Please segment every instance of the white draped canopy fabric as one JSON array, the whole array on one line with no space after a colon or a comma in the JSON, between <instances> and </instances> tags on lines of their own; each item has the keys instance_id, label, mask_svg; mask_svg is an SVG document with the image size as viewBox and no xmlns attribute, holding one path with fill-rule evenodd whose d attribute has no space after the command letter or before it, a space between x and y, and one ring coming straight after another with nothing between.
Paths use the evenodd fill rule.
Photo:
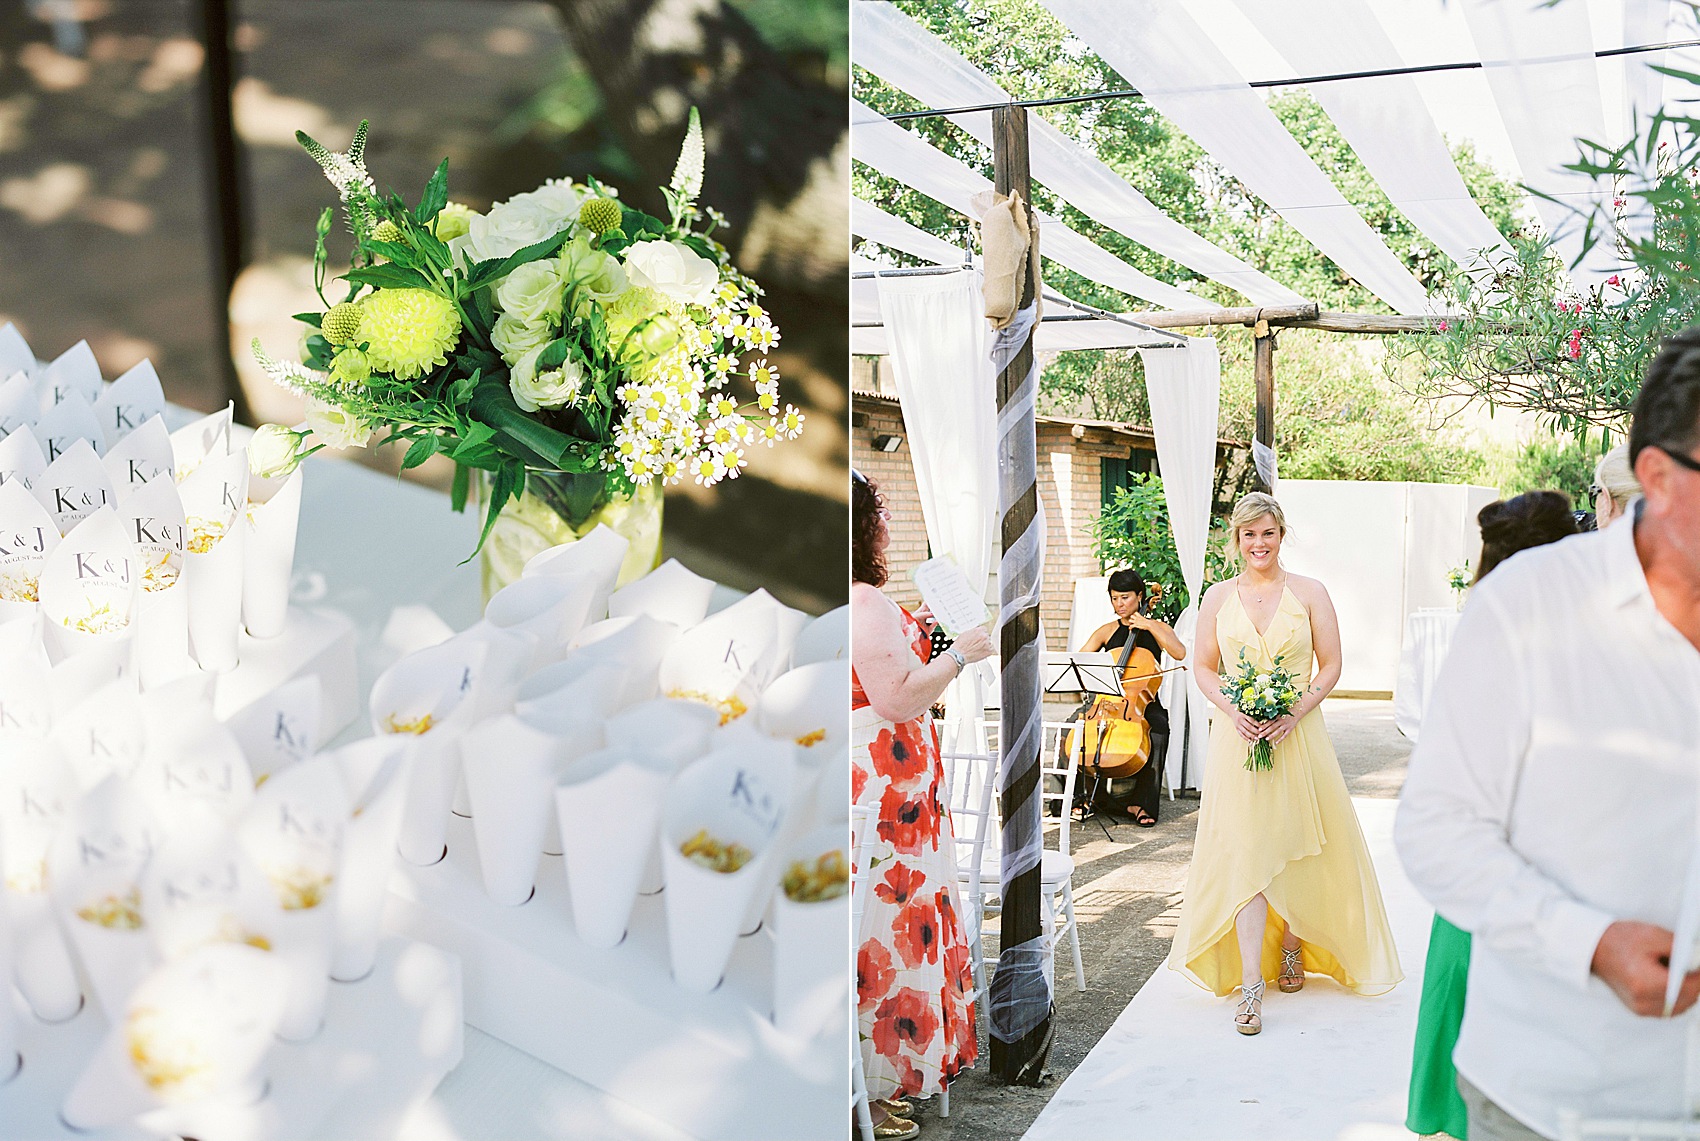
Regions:
<instances>
[{"instance_id":1,"label":"white draped canopy fabric","mask_svg":"<svg viewBox=\"0 0 1700 1141\"><path fill-rule=\"evenodd\" d=\"M965 251L938 237L933 235L858 198L851 197L850 232L892 250L906 253L926 261L942 265L963 264Z\"/></svg>"},{"instance_id":2,"label":"white draped canopy fabric","mask_svg":"<svg viewBox=\"0 0 1700 1141\"><path fill-rule=\"evenodd\" d=\"M1468 191L1413 77L1407 75L1370 77L1353 81L1315 84L1307 87L1397 208L1461 268L1475 263L1477 253L1505 245L1504 239ZM1405 64L1397 47L1364 0L1235 0L1242 13L1300 75L1322 75L1348 67L1354 70L1397 69Z\"/></svg>"},{"instance_id":3,"label":"white draped canopy fabric","mask_svg":"<svg viewBox=\"0 0 1700 1141\"><path fill-rule=\"evenodd\" d=\"M1246 296L1255 304L1270 305L1300 303L1303 297L1168 217L1111 168L1040 116L1028 116L1031 176L1097 222ZM1007 102L1009 94L967 59L884 0L861 0L851 6L857 64L933 108ZM991 144L991 112L984 111L952 116L952 121L989 148Z\"/></svg>"},{"instance_id":4,"label":"white draped canopy fabric","mask_svg":"<svg viewBox=\"0 0 1700 1141\"><path fill-rule=\"evenodd\" d=\"M1587 5L1573 2L1548 6L1500 0L1462 0L1461 6L1527 185L1559 200L1533 197L1533 206L1567 267L1581 256L1583 225L1577 212L1611 195L1613 189L1563 167L1578 160L1577 138L1611 142L1607 131ZM1571 275L1585 285L1620 268L1609 234Z\"/></svg>"},{"instance_id":5,"label":"white draped canopy fabric","mask_svg":"<svg viewBox=\"0 0 1700 1141\"><path fill-rule=\"evenodd\" d=\"M995 380L990 357L990 337L976 271L877 279L879 305L890 344L893 367L919 496L932 556L949 556L983 594L991 567L998 493L995 449L997 422ZM946 699L958 742L983 741L981 726L989 668L968 668L952 685Z\"/></svg>"},{"instance_id":6,"label":"white draped canopy fabric","mask_svg":"<svg viewBox=\"0 0 1700 1141\"><path fill-rule=\"evenodd\" d=\"M965 215L973 213L969 202L976 193L993 189L991 181L853 98L851 121L852 157ZM1035 210L1043 232L1040 249L1041 255L1098 283L1167 308L1202 309L1219 307L1186 291L1160 281L1120 260L1062 223Z\"/></svg>"},{"instance_id":7,"label":"white draped canopy fabric","mask_svg":"<svg viewBox=\"0 0 1700 1141\"><path fill-rule=\"evenodd\" d=\"M1427 296L1422 286L1303 150L1256 92L1180 4L1157 0L1047 0L1047 6L1085 43L1139 89L1148 103L1191 137L1329 258L1401 314L1418 315L1427 310Z\"/></svg>"},{"instance_id":8,"label":"white draped canopy fabric","mask_svg":"<svg viewBox=\"0 0 1700 1141\"><path fill-rule=\"evenodd\" d=\"M1175 628L1195 661L1198 601L1202 592L1214 486L1220 394L1220 358L1215 338L1189 338L1185 349L1141 352L1154 434L1171 527L1190 602ZM1183 743L1190 737L1194 764L1188 774L1194 787L1202 788L1210 706L1188 671L1170 692L1171 732L1167 762L1171 785L1179 772Z\"/></svg>"}]
</instances>

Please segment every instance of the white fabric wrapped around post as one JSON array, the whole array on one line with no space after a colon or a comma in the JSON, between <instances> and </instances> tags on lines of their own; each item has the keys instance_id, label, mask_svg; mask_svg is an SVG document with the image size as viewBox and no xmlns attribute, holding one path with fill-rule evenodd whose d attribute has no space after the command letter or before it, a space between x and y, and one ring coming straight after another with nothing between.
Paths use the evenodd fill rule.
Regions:
<instances>
[{"instance_id":1,"label":"white fabric wrapped around post","mask_svg":"<svg viewBox=\"0 0 1700 1141\"><path fill-rule=\"evenodd\" d=\"M1184 349L1141 350L1152 423L1172 531L1190 603L1175 625L1177 634L1187 646L1191 661L1197 661L1195 639L1199 599L1202 592L1213 495L1220 395L1220 357L1215 338L1189 338ZM1202 788L1208 731L1209 703L1193 678L1189 677L1183 707L1171 709L1171 732L1166 762L1172 775L1178 772L1187 739L1196 765L1188 773L1196 787Z\"/></svg>"},{"instance_id":2,"label":"white fabric wrapped around post","mask_svg":"<svg viewBox=\"0 0 1700 1141\"><path fill-rule=\"evenodd\" d=\"M999 952L996 982L988 995L990 1033L1005 1043L1019 1041L1049 1017L1054 1004L1051 924L1045 924L1045 933ZM1022 725L1011 723L1016 712L1011 701L1003 701L1000 735L999 796L1028 776L1039 763L1043 745L1039 666L1043 653L1043 635L1022 647L1007 664L1002 680L1005 694L1030 693ZM1038 368L1036 358L1021 384L998 412L999 510L1016 503L1036 474L1018 458L1035 454ZM1024 611L1038 606L1043 580L1045 521L1041 501L1032 523L1002 555L999 573L1003 599L996 630ZM1002 822L1001 892L1008 899L1012 880L1041 863L1043 834L1039 812L1009 816ZM1013 323L997 333L992 346L992 373L1000 373L1016 356L1037 322L1037 306L1022 309ZM1013 762L1027 759L1019 771Z\"/></svg>"},{"instance_id":3,"label":"white fabric wrapped around post","mask_svg":"<svg viewBox=\"0 0 1700 1141\"><path fill-rule=\"evenodd\" d=\"M934 556L949 556L964 572L970 584L984 593L989 572L997 505L996 461L993 446L996 428L995 376L988 353L987 331L975 272L878 279L882 319L890 337L895 378L930 548ZM991 666L979 665L967 669L948 688L945 699L958 742L974 741L974 752L984 747L985 688L994 675ZM1024 250L1015 259L1019 268Z\"/></svg>"}]
</instances>

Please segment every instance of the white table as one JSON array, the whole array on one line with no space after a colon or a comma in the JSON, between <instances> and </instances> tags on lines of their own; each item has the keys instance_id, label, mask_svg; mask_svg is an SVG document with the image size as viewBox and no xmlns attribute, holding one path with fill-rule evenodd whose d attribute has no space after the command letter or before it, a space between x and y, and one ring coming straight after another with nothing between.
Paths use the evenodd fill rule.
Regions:
<instances>
[{"instance_id":1,"label":"white table","mask_svg":"<svg viewBox=\"0 0 1700 1141\"><path fill-rule=\"evenodd\" d=\"M474 549L481 520L471 505L463 516L455 514L442 494L350 462L314 456L307 463L296 565L298 599L342 610L357 627L362 706L374 678L398 655L382 644L382 633L395 606L428 605L451 627L462 630L479 619L482 608L477 560L460 565ZM685 1133L470 1026L466 1028L465 1060L409 1119L399 1135L411 1141L481 1141L497 1139L562 1141L619 1137L642 1141L692 1141ZM358 722L351 735L368 735Z\"/></svg>"},{"instance_id":2,"label":"white table","mask_svg":"<svg viewBox=\"0 0 1700 1141\"><path fill-rule=\"evenodd\" d=\"M1447 654L1460 614L1454 608L1425 608L1412 612L1406 619L1394 692L1394 717L1397 728L1410 740L1416 741L1432 688Z\"/></svg>"}]
</instances>

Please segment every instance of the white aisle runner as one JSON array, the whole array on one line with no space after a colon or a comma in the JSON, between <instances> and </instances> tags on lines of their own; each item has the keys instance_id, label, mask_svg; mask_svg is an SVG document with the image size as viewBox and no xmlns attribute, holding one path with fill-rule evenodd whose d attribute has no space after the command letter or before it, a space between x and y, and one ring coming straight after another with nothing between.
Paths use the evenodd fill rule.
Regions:
<instances>
[{"instance_id":1,"label":"white aisle runner","mask_svg":"<svg viewBox=\"0 0 1700 1141\"><path fill-rule=\"evenodd\" d=\"M1214 997L1165 965L1146 983L1103 1038L1061 1086L1025 1136L1025 1141L1238 1141L1380 1141L1412 1136L1403 1128L1410 1058L1432 911L1406 879L1392 847L1392 827L1397 800L1353 798L1383 892L1405 979L1393 991L1373 999L1355 996L1330 979L1312 975L1301 992L1288 996L1269 986L1261 1035L1239 1036L1231 1024L1234 1000Z\"/></svg>"}]
</instances>

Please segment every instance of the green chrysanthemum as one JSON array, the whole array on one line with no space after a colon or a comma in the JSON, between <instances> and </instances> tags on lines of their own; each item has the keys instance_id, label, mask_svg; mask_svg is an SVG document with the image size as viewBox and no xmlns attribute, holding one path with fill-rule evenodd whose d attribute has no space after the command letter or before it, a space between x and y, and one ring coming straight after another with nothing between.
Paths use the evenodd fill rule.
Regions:
<instances>
[{"instance_id":1,"label":"green chrysanthemum","mask_svg":"<svg viewBox=\"0 0 1700 1141\"><path fill-rule=\"evenodd\" d=\"M398 379L415 379L446 363L447 353L457 344L462 328L458 313L447 299L423 289L391 288L377 291L364 300L359 336L367 343L367 355L373 371L387 373Z\"/></svg>"},{"instance_id":2,"label":"green chrysanthemum","mask_svg":"<svg viewBox=\"0 0 1700 1141\"><path fill-rule=\"evenodd\" d=\"M357 342L361 324L361 306L354 302L344 302L333 306L325 315L321 323L321 333L330 344L340 346Z\"/></svg>"},{"instance_id":3,"label":"green chrysanthemum","mask_svg":"<svg viewBox=\"0 0 1700 1141\"><path fill-rule=\"evenodd\" d=\"M585 200L580 207L579 221L586 229L601 235L621 228L622 211L619 203L609 198L593 197Z\"/></svg>"}]
</instances>

